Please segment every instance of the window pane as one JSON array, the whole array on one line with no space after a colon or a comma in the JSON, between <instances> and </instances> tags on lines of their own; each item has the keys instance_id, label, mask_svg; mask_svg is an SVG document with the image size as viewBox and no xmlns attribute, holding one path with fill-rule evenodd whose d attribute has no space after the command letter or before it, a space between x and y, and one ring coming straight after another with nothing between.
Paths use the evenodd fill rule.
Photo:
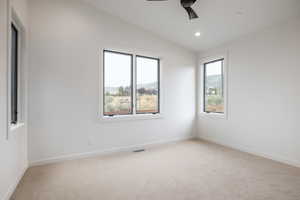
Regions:
<instances>
[{"instance_id":1,"label":"window pane","mask_svg":"<svg viewBox=\"0 0 300 200\"><path fill-rule=\"evenodd\" d=\"M124 115L132 113L132 56L130 55L118 53L114 52L104 51L104 109L104 115Z\"/></svg>"},{"instance_id":2,"label":"window pane","mask_svg":"<svg viewBox=\"0 0 300 200\"><path fill-rule=\"evenodd\" d=\"M219 60L213 62L207 63L204 65L205 79L204 104L205 102L204 111L204 112L223 113L224 113L224 106L223 85L223 60Z\"/></svg>"},{"instance_id":3,"label":"window pane","mask_svg":"<svg viewBox=\"0 0 300 200\"><path fill-rule=\"evenodd\" d=\"M11 123L13 124L17 123L18 107L18 31L14 25L12 23L11 28Z\"/></svg>"},{"instance_id":4,"label":"window pane","mask_svg":"<svg viewBox=\"0 0 300 200\"><path fill-rule=\"evenodd\" d=\"M159 60L157 59L152 58L148 58L137 56L136 65L136 72L137 84L136 91L137 89L136 96L136 106L137 108L136 113L140 114L143 113L158 113L159 111Z\"/></svg>"}]
</instances>

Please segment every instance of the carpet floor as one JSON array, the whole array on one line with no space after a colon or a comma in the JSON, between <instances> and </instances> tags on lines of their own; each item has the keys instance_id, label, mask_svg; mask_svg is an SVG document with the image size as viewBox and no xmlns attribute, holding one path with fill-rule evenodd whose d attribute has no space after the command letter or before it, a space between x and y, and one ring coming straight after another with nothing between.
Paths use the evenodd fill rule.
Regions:
<instances>
[{"instance_id":1,"label":"carpet floor","mask_svg":"<svg viewBox=\"0 0 300 200\"><path fill-rule=\"evenodd\" d=\"M151 148L139 153L128 152L69 161L60 163L34 167L29 168L25 174L12 197L13 200L300 200L300 168L290 166L207 142L194 140L164 145Z\"/></svg>"}]
</instances>

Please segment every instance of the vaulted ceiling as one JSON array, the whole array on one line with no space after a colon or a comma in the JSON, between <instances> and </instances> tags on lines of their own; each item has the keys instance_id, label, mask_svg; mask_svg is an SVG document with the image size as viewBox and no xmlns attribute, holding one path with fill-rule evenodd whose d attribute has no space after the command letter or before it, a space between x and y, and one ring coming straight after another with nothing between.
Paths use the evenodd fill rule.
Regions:
<instances>
[{"instance_id":1,"label":"vaulted ceiling","mask_svg":"<svg viewBox=\"0 0 300 200\"><path fill-rule=\"evenodd\" d=\"M180 0L172 0L156 2L151 2L144 0L86 0L106 12L119 17L128 22L137 25L162 37L192 50L200 51L217 46L245 35L275 24L280 23L300 15L300 0L199 0L193 5L193 9L197 12L200 18L189 21L187 14L180 4ZM194 33L198 31L202 33L200 37L195 37Z\"/></svg>"}]
</instances>

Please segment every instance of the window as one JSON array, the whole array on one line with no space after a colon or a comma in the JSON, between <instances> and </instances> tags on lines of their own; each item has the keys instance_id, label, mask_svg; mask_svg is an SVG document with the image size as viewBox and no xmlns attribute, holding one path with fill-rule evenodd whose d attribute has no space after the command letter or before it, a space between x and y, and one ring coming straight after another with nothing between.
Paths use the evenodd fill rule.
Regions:
<instances>
[{"instance_id":1,"label":"window","mask_svg":"<svg viewBox=\"0 0 300 200\"><path fill-rule=\"evenodd\" d=\"M159 59L150 58L146 57L138 56L136 58L136 77L137 81L136 88L136 113L138 114L153 113L159 113Z\"/></svg>"},{"instance_id":2,"label":"window","mask_svg":"<svg viewBox=\"0 0 300 200\"><path fill-rule=\"evenodd\" d=\"M224 114L224 66L224 59L218 59L220 60L216 60L209 62L204 63L204 85L203 92L204 92L203 99L204 97L203 104L203 111L206 113L217 113Z\"/></svg>"},{"instance_id":3,"label":"window","mask_svg":"<svg viewBox=\"0 0 300 200\"><path fill-rule=\"evenodd\" d=\"M105 49L104 54L104 113L105 116L124 115L132 114L133 109L132 82L132 71L133 61L132 63L133 55L127 54L117 52L107 51Z\"/></svg>"},{"instance_id":4,"label":"window","mask_svg":"<svg viewBox=\"0 0 300 200\"><path fill-rule=\"evenodd\" d=\"M16 124L18 121L18 71L19 57L18 53L19 45L19 32L15 25L13 24L11 24L11 124Z\"/></svg>"},{"instance_id":5,"label":"window","mask_svg":"<svg viewBox=\"0 0 300 200\"><path fill-rule=\"evenodd\" d=\"M103 51L103 65L104 74L103 80L104 85L103 92L103 115L107 117L111 117L123 115L129 115L156 114L160 113L160 64L160 59L124 53L106 50Z\"/></svg>"}]
</instances>

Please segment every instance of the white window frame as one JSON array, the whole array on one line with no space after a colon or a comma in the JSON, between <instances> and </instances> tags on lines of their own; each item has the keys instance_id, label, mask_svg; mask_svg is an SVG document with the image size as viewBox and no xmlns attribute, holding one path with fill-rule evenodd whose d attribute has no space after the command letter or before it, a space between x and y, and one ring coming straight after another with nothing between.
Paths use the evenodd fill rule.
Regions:
<instances>
[{"instance_id":1,"label":"white window frame","mask_svg":"<svg viewBox=\"0 0 300 200\"><path fill-rule=\"evenodd\" d=\"M99 89L100 89L99 101L99 117L101 122L112 122L136 120L142 120L159 119L163 118L163 93L162 74L163 60L160 56L147 53L148 52L135 51L131 51L119 49L111 48L102 48L104 49L100 49L100 70L99 75L100 85ZM133 73L132 71L133 78L132 76L133 83L132 88L134 92L133 93L133 110L132 114L126 115L105 116L104 113L104 88L104 73L103 75L104 69L104 65L103 58L105 49L107 51L118 52L127 54L131 54L133 57ZM159 76L159 113L154 114L150 113L142 114L137 114L136 111L136 57L138 56L142 56L146 57L159 59L159 72L158 70Z\"/></svg>"},{"instance_id":2,"label":"white window frame","mask_svg":"<svg viewBox=\"0 0 300 200\"><path fill-rule=\"evenodd\" d=\"M203 117L210 117L214 118L227 119L228 117L227 106L228 108L228 100L227 96L228 92L228 78L227 74L228 70L228 57L227 53L221 53L223 54L219 54L202 58L199 59L198 71L197 75L198 79L198 84L197 82L198 88L198 116ZM205 76L204 72L205 64L214 61L223 59L223 78L224 108L224 113L212 113L204 112L204 86L205 88L204 82Z\"/></svg>"},{"instance_id":3,"label":"white window frame","mask_svg":"<svg viewBox=\"0 0 300 200\"><path fill-rule=\"evenodd\" d=\"M25 60L25 39L24 41L25 35L25 29L20 19L13 8L11 8L9 13L8 33L8 60L7 89L8 93L7 98L8 105L7 114L8 132L12 132L25 125L25 94L24 96L25 90L25 73L24 69L25 65L24 66ZM18 106L18 114L17 119L18 119L16 124L12 124L11 121L11 39L12 41L11 34L11 24L13 24L18 31L18 87L18 100L17 98Z\"/></svg>"}]
</instances>

